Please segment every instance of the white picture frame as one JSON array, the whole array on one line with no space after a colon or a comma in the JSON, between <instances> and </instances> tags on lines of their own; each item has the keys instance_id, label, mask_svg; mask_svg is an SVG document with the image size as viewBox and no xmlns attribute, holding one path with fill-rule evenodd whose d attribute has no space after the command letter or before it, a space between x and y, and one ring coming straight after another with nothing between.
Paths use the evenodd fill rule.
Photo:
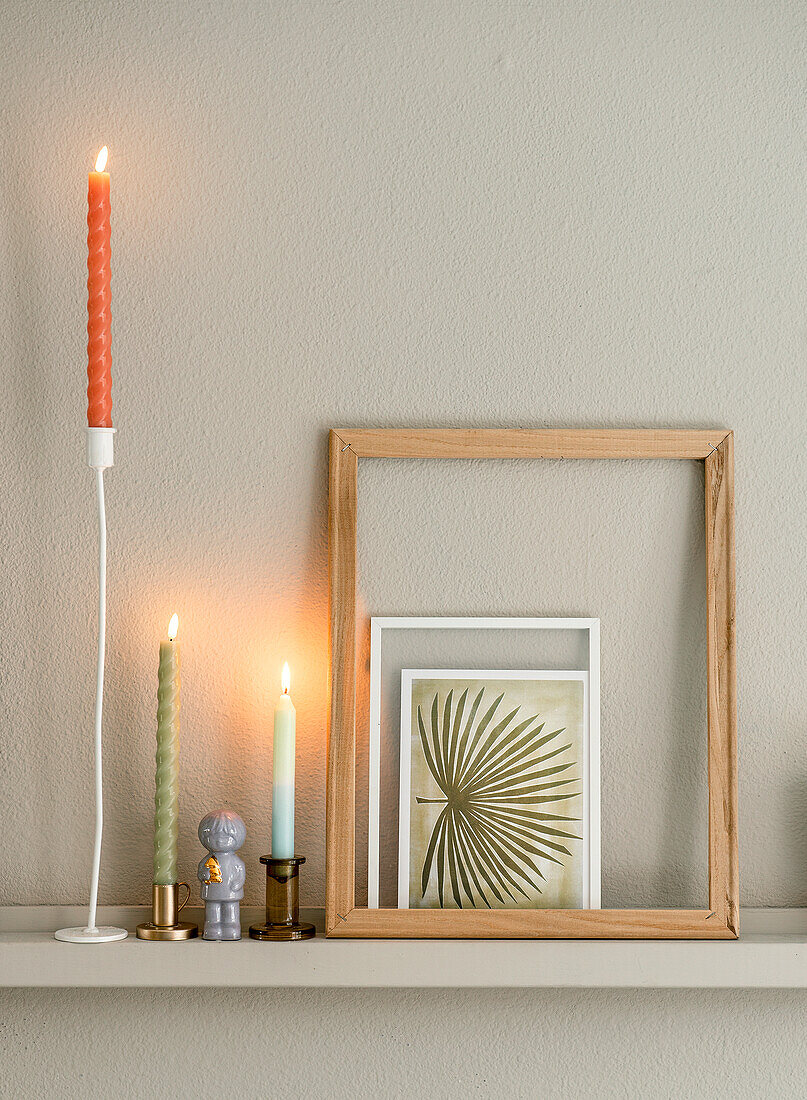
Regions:
<instances>
[{"instance_id":1,"label":"white picture frame","mask_svg":"<svg viewBox=\"0 0 807 1100\"><path fill-rule=\"evenodd\" d=\"M586 680L587 703L584 742L587 748L584 761L584 835L587 839L585 888L589 896L589 904L583 908L601 908L600 769L600 622L599 618L511 617L404 617L378 616L370 620L370 669L368 777L368 909L378 909L380 885L379 846L382 688L381 682L383 631L412 629L459 630L507 630L584 631L587 636L588 665ZM467 670L458 674L453 669L429 670L433 673L508 678L529 675L564 678L564 672L580 676L582 670L487 670ZM399 903L401 874L400 839L403 833L403 821L399 827ZM412 693L402 691L402 712L405 698ZM401 738L402 758L405 744L407 738Z\"/></svg>"}]
</instances>

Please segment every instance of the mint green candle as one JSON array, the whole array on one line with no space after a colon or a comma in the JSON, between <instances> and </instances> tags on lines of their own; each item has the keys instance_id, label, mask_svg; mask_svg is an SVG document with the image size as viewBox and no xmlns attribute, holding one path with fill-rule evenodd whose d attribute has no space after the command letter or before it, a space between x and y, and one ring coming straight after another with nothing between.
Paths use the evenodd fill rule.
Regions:
<instances>
[{"instance_id":1,"label":"mint green candle","mask_svg":"<svg viewBox=\"0 0 807 1100\"><path fill-rule=\"evenodd\" d=\"M169 640L161 643L159 653L156 772L154 835L154 884L169 885L177 882L178 793L180 688L180 658L179 647L175 640L178 629L178 616L174 613L169 624Z\"/></svg>"},{"instance_id":2,"label":"mint green candle","mask_svg":"<svg viewBox=\"0 0 807 1100\"><path fill-rule=\"evenodd\" d=\"M290 681L289 667L286 663L283 669L282 684L283 692L274 711L273 755L272 822L272 834L271 853L274 858L290 858L294 856L294 819L296 712L289 695Z\"/></svg>"}]
</instances>

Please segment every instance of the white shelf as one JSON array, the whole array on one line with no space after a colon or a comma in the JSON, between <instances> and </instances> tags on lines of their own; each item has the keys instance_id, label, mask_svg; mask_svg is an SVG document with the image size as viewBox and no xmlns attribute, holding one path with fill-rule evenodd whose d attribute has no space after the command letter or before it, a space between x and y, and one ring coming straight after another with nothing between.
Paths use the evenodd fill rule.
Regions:
<instances>
[{"instance_id":1,"label":"white shelf","mask_svg":"<svg viewBox=\"0 0 807 1100\"><path fill-rule=\"evenodd\" d=\"M209 943L198 940L176 943L152 943L134 938L101 945L70 945L53 940L52 931L59 926L82 923L86 910L74 907L12 907L0 910L0 986L37 987L323 987L698 988L807 988L807 910L743 910L740 939L735 941L493 941L330 940L321 937L292 944L264 943L245 938L235 943ZM144 907L99 909L99 923L120 924L131 929L148 916ZM244 909L243 926L258 918L259 910ZM322 915L310 910L302 914L308 921Z\"/></svg>"}]
</instances>

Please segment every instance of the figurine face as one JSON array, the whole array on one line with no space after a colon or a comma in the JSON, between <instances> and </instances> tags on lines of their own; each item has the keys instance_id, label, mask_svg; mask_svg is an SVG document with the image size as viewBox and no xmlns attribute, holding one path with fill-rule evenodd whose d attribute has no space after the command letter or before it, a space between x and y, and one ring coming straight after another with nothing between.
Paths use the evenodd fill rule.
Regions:
<instances>
[{"instance_id":1,"label":"figurine face","mask_svg":"<svg viewBox=\"0 0 807 1100\"><path fill-rule=\"evenodd\" d=\"M242 846L246 838L246 830L243 822L239 816L226 811L208 814L201 822L198 831L199 839L208 850L216 852L236 851Z\"/></svg>"}]
</instances>

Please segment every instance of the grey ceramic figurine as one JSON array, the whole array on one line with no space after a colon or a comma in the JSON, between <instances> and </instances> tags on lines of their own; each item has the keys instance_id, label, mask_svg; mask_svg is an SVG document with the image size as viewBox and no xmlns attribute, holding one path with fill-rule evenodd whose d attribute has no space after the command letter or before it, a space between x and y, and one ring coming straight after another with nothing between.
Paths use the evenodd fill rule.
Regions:
<instances>
[{"instance_id":1,"label":"grey ceramic figurine","mask_svg":"<svg viewBox=\"0 0 807 1100\"><path fill-rule=\"evenodd\" d=\"M201 883L201 896L205 903L205 918L203 938L207 940L237 940L241 938L240 907L245 879L245 863L235 853L246 841L246 828L240 816L228 810L208 813L200 823L197 835L210 854L199 863L197 875Z\"/></svg>"}]
</instances>

